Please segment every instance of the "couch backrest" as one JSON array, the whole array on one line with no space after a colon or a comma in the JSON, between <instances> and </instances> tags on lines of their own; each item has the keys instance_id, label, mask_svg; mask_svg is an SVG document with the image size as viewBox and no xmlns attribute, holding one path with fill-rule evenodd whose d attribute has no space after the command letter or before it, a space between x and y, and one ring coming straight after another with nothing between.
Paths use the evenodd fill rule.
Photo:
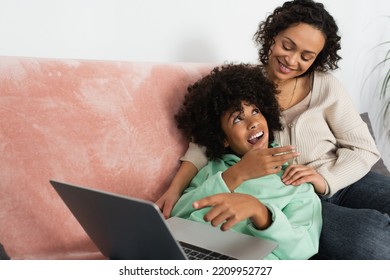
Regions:
<instances>
[{"instance_id":1,"label":"couch backrest","mask_svg":"<svg viewBox=\"0 0 390 280\"><path fill-rule=\"evenodd\" d=\"M49 178L138 197L154 201L161 195L168 185L179 164L178 159L186 149L187 143L175 126L173 117L179 106L188 85L210 71L211 65L183 63L169 64L29 58L0 57L0 239L11 258L81 258L85 248L94 248L93 244L82 246L76 242L89 242L84 232L49 184ZM62 252L71 252L66 257Z\"/></svg>"}]
</instances>

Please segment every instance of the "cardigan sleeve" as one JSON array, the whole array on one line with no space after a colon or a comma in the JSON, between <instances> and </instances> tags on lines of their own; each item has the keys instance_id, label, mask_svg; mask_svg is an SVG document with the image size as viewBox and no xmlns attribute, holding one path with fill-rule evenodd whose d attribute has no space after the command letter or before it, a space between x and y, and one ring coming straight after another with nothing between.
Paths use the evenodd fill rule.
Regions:
<instances>
[{"instance_id":1,"label":"cardigan sleeve","mask_svg":"<svg viewBox=\"0 0 390 280\"><path fill-rule=\"evenodd\" d=\"M333 75L329 74L317 74L315 77L317 80L313 87L312 98L312 103L309 110L303 113L297 122L295 130L296 138L301 154L306 155L305 164L314 166L318 172L323 176L327 183L329 188L327 195L332 195L339 190L355 182L367 174L372 166L379 160L380 156L373 139L366 125L355 108L351 99L343 87Z\"/></svg>"},{"instance_id":2,"label":"cardigan sleeve","mask_svg":"<svg viewBox=\"0 0 390 280\"><path fill-rule=\"evenodd\" d=\"M201 169L207 164L208 160L206 156L206 151L205 147L199 145L192 142L190 142L187 150L184 156L179 159L182 161L187 161L193 163L199 171Z\"/></svg>"}]
</instances>

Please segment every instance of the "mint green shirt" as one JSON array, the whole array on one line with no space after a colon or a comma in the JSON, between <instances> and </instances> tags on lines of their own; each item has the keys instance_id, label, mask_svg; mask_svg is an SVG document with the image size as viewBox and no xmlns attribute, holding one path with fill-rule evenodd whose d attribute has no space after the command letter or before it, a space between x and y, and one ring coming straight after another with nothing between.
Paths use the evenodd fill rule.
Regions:
<instances>
[{"instance_id":1,"label":"mint green shirt","mask_svg":"<svg viewBox=\"0 0 390 280\"><path fill-rule=\"evenodd\" d=\"M307 183L297 186L285 185L281 180L282 171L277 174L269 175L259 178L246 181L234 190L235 193L249 194L255 197L265 205L272 214L272 223L267 229L263 230L256 229L249 219L242 221L234 226L232 230L245 234L272 240L278 243L278 247L264 259L307 259L318 252L319 241L322 224L321 207L321 201L315 193L312 185ZM205 223L203 216L209 211L209 207L197 210L192 207L192 203L207 196L222 193L230 193L221 175L223 171L238 162L240 158L231 154L225 154L222 160L217 160L211 161L203 168L197 174L176 204L172 212L172 216L176 216L200 222Z\"/></svg>"}]
</instances>

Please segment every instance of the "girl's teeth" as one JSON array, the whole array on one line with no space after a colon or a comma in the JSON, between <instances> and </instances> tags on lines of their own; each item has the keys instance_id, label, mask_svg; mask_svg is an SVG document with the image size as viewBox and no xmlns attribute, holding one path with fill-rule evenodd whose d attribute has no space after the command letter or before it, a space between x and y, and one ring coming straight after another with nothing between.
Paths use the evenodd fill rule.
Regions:
<instances>
[{"instance_id":1,"label":"girl's teeth","mask_svg":"<svg viewBox=\"0 0 390 280\"><path fill-rule=\"evenodd\" d=\"M260 140L259 139L263 136L264 133L262 132L260 132L255 135L249 138L248 141L249 143L255 145L253 144L258 143L256 142Z\"/></svg>"},{"instance_id":2,"label":"girl's teeth","mask_svg":"<svg viewBox=\"0 0 390 280\"><path fill-rule=\"evenodd\" d=\"M255 138L257 138L263 135L263 132L260 132L255 135L249 138L251 139L248 140L251 140Z\"/></svg>"}]
</instances>

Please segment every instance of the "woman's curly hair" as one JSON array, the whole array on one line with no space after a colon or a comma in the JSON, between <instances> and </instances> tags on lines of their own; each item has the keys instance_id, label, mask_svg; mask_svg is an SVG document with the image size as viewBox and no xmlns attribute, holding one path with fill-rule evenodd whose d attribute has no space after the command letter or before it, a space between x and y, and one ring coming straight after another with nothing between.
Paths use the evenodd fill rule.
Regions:
<instances>
[{"instance_id":1,"label":"woman's curly hair","mask_svg":"<svg viewBox=\"0 0 390 280\"><path fill-rule=\"evenodd\" d=\"M193 142L206 147L206 155L211 159L219 158L227 152L224 145L225 135L221 127L221 118L225 112L232 109L237 110L242 110L241 102L244 101L257 106L267 121L270 135L269 144L274 140L272 131L277 130L281 130L280 115L280 109L276 97L277 92L274 84L264 76L262 66L258 65L242 64L227 64L222 66L214 68L211 73L188 87L188 92L185 96L184 101L175 118L178 128L182 130L185 136L192 140Z\"/></svg>"},{"instance_id":2,"label":"woman's curly hair","mask_svg":"<svg viewBox=\"0 0 390 280\"><path fill-rule=\"evenodd\" d=\"M259 49L258 53L260 61L267 66L272 47L275 42L274 38L282 31L294 25L301 23L306 23L321 31L325 37L325 45L323 49L318 55L314 62L305 74L309 74L315 70L322 71L334 70L338 68L337 62L342 58L336 53L341 49L340 40L341 38L338 34L338 27L334 19L325 9L323 4L315 2L311 0L296 0L287 2L281 6L276 8L273 13L266 18L266 20L260 23L258 29L253 38Z\"/></svg>"}]
</instances>

